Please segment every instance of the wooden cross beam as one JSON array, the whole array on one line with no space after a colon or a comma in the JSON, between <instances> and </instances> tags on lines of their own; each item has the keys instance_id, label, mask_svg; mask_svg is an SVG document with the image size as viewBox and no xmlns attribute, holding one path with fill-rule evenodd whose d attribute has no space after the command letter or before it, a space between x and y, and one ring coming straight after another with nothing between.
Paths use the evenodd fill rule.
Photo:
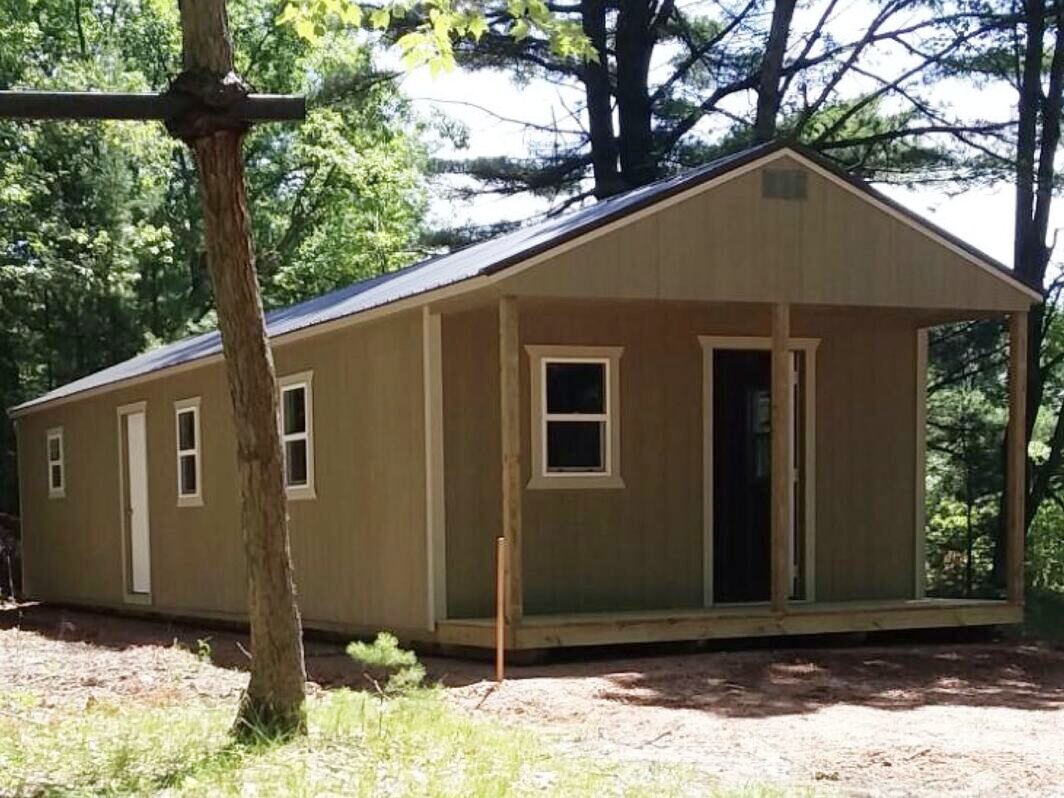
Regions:
<instances>
[{"instance_id":1,"label":"wooden cross beam","mask_svg":"<svg viewBox=\"0 0 1064 798\"><path fill-rule=\"evenodd\" d=\"M0 119L47 120L109 119L118 120L154 120L167 121L179 118L200 107L200 100L186 94L171 92L161 94L142 93L64 92L32 91L0 91ZM305 97L292 95L248 94L215 112L234 121L246 122L297 121L306 119Z\"/></svg>"}]
</instances>

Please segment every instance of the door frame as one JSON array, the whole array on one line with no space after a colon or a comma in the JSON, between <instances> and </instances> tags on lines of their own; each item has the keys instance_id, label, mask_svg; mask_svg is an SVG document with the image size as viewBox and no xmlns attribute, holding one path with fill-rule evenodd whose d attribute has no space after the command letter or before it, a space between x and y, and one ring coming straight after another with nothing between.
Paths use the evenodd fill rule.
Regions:
<instances>
[{"instance_id":1,"label":"door frame","mask_svg":"<svg viewBox=\"0 0 1064 798\"><path fill-rule=\"evenodd\" d=\"M772 351L772 337L752 336L725 336L699 335L698 339L702 350L703 394L703 432L702 437L703 461L703 607L714 607L714 508L713 481L714 472L713 419L714 412L713 367L715 350L757 350ZM804 353L805 360L804 421L805 448L802 466L804 477L802 503L803 513L804 547L802 560L805 595L799 601L807 603L815 601L815 504L816 482L815 452L816 446L816 355L821 339L792 337L788 341L788 351ZM793 428L787 439L794 444ZM792 425L796 419L792 412Z\"/></svg>"},{"instance_id":2,"label":"door frame","mask_svg":"<svg viewBox=\"0 0 1064 798\"><path fill-rule=\"evenodd\" d=\"M131 533L126 514L126 500L127 488L125 474L125 465L127 460L126 417L138 413L144 414L145 422L145 469L148 465L147 428L147 401L134 402L116 407L118 433L117 437L118 459L119 513L122 562L122 583L124 601L131 604L150 605L152 601L152 592L142 593L132 591ZM146 497L147 505L145 509L148 515L149 565L149 584L150 582L150 543L151 539L150 510L150 492Z\"/></svg>"}]
</instances>

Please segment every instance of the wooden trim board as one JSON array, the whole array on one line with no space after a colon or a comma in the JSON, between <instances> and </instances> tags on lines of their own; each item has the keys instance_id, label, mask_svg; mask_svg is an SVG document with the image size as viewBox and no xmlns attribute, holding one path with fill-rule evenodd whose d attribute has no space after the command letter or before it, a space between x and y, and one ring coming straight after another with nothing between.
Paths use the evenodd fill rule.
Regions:
<instances>
[{"instance_id":1,"label":"wooden trim board","mask_svg":"<svg viewBox=\"0 0 1064 798\"><path fill-rule=\"evenodd\" d=\"M1020 607L1024 605L1025 581L1026 484L1027 457L1026 440L1026 399L1028 352L1028 313L1014 313L1009 318L1009 347L1008 380L1009 411L1006 444L1007 463L1005 492L1007 597L1010 603Z\"/></svg>"},{"instance_id":2,"label":"wooden trim board","mask_svg":"<svg viewBox=\"0 0 1064 798\"><path fill-rule=\"evenodd\" d=\"M426 305L423 310L423 370L424 392L426 533L427 589L427 628L431 631L435 630L436 621L447 617L445 488L443 422L442 350L441 319L439 313L432 313Z\"/></svg>"},{"instance_id":3,"label":"wooden trim board","mask_svg":"<svg viewBox=\"0 0 1064 798\"><path fill-rule=\"evenodd\" d=\"M877 601L790 605L784 614L773 613L769 604L721 608L646 612L595 613L551 616L527 616L512 631L514 649L533 649L578 646L663 642L915 629L1003 625L1022 623L1022 609L1003 601L923 599L917 600ZM494 639L491 619L451 619L439 624L438 641L447 644L490 648Z\"/></svg>"},{"instance_id":4,"label":"wooden trim board","mask_svg":"<svg viewBox=\"0 0 1064 798\"><path fill-rule=\"evenodd\" d=\"M923 598L926 593L926 434L927 412L928 329L917 329L916 336L915 430L914 517L914 597Z\"/></svg>"}]
</instances>

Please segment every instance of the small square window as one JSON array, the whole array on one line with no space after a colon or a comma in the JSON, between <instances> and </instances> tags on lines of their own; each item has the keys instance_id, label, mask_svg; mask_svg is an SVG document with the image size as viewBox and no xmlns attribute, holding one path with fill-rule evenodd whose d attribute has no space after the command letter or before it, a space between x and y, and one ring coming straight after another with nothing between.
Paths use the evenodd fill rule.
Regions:
<instances>
[{"instance_id":1,"label":"small square window","mask_svg":"<svg viewBox=\"0 0 1064 798\"><path fill-rule=\"evenodd\" d=\"M600 362L547 362L545 367L546 373L546 401L548 414L601 414L606 412L605 400L606 394L605 374L607 364Z\"/></svg>"},{"instance_id":2,"label":"small square window","mask_svg":"<svg viewBox=\"0 0 1064 798\"><path fill-rule=\"evenodd\" d=\"M308 477L307 466L307 440L292 440L285 443L286 479L287 486L306 486Z\"/></svg>"},{"instance_id":3,"label":"small square window","mask_svg":"<svg viewBox=\"0 0 1064 798\"><path fill-rule=\"evenodd\" d=\"M297 386L290 388L286 388L283 392L283 403L284 435L290 435L306 432L306 386Z\"/></svg>"},{"instance_id":4,"label":"small square window","mask_svg":"<svg viewBox=\"0 0 1064 798\"><path fill-rule=\"evenodd\" d=\"M602 472L605 467L605 422L597 421L588 422L580 421L547 421L547 472Z\"/></svg>"},{"instance_id":5,"label":"small square window","mask_svg":"<svg viewBox=\"0 0 1064 798\"><path fill-rule=\"evenodd\" d=\"M533 438L533 474L529 487L624 487L618 471L619 435L616 407L617 376L621 349L617 347L584 347L528 346L532 366L534 431Z\"/></svg>"}]
</instances>

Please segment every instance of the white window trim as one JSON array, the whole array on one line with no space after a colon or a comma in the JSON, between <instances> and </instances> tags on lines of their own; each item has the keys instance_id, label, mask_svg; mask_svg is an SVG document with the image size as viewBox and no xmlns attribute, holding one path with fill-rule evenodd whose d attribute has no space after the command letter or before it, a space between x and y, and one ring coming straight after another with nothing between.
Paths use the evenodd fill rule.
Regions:
<instances>
[{"instance_id":1,"label":"white window trim","mask_svg":"<svg viewBox=\"0 0 1064 798\"><path fill-rule=\"evenodd\" d=\"M619 366L624 347L549 345L527 345L525 348L530 358L531 394L531 475L527 487L533 489L604 489L625 487L621 474L620 453L620 411ZM547 414L546 409L546 366L553 362L586 363L602 363L605 367L605 414ZM547 471L547 426L550 421L601 421L605 425L604 458L604 471Z\"/></svg>"},{"instance_id":2,"label":"white window trim","mask_svg":"<svg viewBox=\"0 0 1064 798\"><path fill-rule=\"evenodd\" d=\"M65 463L65 445L63 427L55 427L46 431L46 455L48 496L53 499L65 497L66 478ZM54 465L59 465L60 485L56 488L52 483L52 469ZM59 445L59 456L57 460L51 460L51 444L52 440L57 440Z\"/></svg>"},{"instance_id":3,"label":"white window trim","mask_svg":"<svg viewBox=\"0 0 1064 798\"><path fill-rule=\"evenodd\" d=\"M177 507L198 507L203 506L202 486L202 444L200 418L200 396L179 400L174 403L176 465L177 469L176 477ZM182 493L182 478L181 462L182 456L194 456L196 489L194 493ZM191 412L193 416L194 447L190 449L181 449L180 438L180 418L182 414Z\"/></svg>"},{"instance_id":4,"label":"white window trim","mask_svg":"<svg viewBox=\"0 0 1064 798\"><path fill-rule=\"evenodd\" d=\"M287 442L306 439L307 457L307 481L306 485L285 486L287 499L294 500L316 499L314 456L313 411L313 371L305 371L284 376L278 379L278 420L281 438L282 454L284 459ZM293 390L303 387L305 394L305 408L306 428L305 432L288 435L284 433L283 415L284 411L283 397L286 391ZM287 465L285 465L285 480L287 480Z\"/></svg>"}]
</instances>

